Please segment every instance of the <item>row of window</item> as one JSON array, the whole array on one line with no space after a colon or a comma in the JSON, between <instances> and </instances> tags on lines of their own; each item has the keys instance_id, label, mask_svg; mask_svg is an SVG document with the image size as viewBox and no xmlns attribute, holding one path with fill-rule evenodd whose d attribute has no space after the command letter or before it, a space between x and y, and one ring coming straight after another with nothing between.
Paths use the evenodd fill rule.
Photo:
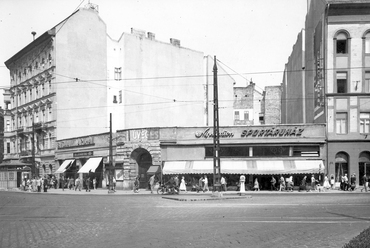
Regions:
<instances>
[{"instance_id":1,"label":"row of window","mask_svg":"<svg viewBox=\"0 0 370 248\"><path fill-rule=\"evenodd\" d=\"M349 92L348 81L348 74L347 72L339 71L341 72L336 72L336 93L347 93ZM365 93L370 93L370 71L365 71L363 88L362 88L362 92ZM355 89L357 92L358 87L362 87L358 84L361 82L359 80L357 83L356 81Z\"/></svg>"},{"instance_id":2,"label":"row of window","mask_svg":"<svg viewBox=\"0 0 370 248\"><path fill-rule=\"evenodd\" d=\"M336 113L335 121L336 123L336 133L339 134L347 134L348 132L348 114L345 112L340 112ZM359 124L359 128L360 128L359 132L362 134L369 134L370 132L370 113L360 113Z\"/></svg>"},{"instance_id":3,"label":"row of window","mask_svg":"<svg viewBox=\"0 0 370 248\"><path fill-rule=\"evenodd\" d=\"M335 47L336 54L341 55L348 54L349 48L349 38L350 38L349 34L345 31L341 31L334 37L335 43L336 49ZM364 51L366 53L370 53L370 31L366 31L368 32L361 38L363 39Z\"/></svg>"},{"instance_id":4,"label":"row of window","mask_svg":"<svg viewBox=\"0 0 370 248\"><path fill-rule=\"evenodd\" d=\"M251 146L253 147L245 146L221 146L219 152L219 157L241 157L239 158L246 157L320 157L320 146ZM205 154L207 158L213 157L213 147L205 147Z\"/></svg>"},{"instance_id":5,"label":"row of window","mask_svg":"<svg viewBox=\"0 0 370 248\"><path fill-rule=\"evenodd\" d=\"M11 72L11 80L13 81L17 81L21 82L23 79L23 81L28 78L37 74L40 73L40 70L45 70L47 66L51 67L52 65L52 57L50 53L47 56L45 53L45 57L40 57L29 64L31 65L25 66L21 69L17 69Z\"/></svg>"},{"instance_id":6,"label":"row of window","mask_svg":"<svg viewBox=\"0 0 370 248\"><path fill-rule=\"evenodd\" d=\"M20 142L18 143L18 147L17 147L15 142L7 142L6 145L5 149L6 154L17 153L22 153L22 151L31 151L32 147L31 138L23 137L25 138L20 139ZM52 133L50 132L47 134L37 135L36 139L35 140L36 145L35 143L36 152L40 150L48 149L52 149L54 147L52 146L53 140Z\"/></svg>"},{"instance_id":7,"label":"row of window","mask_svg":"<svg viewBox=\"0 0 370 248\"><path fill-rule=\"evenodd\" d=\"M340 31L336 36L334 40L335 50L336 54L334 55L337 57L343 57L347 56L350 49L350 43L349 34L345 31ZM351 91L348 86L349 82L348 71L337 71L335 77L336 75L336 93L347 93ZM363 43L364 51L365 55L370 56L370 31L366 31L368 32L363 36ZM365 93L370 93L370 71L365 71L363 77L364 75L364 82L362 86L363 87L361 91ZM356 82L355 91L361 86L358 82Z\"/></svg>"},{"instance_id":8,"label":"row of window","mask_svg":"<svg viewBox=\"0 0 370 248\"><path fill-rule=\"evenodd\" d=\"M51 80L49 80L47 85L43 84L39 86L34 87L24 91L16 95L12 96L11 101L12 99L12 106L18 106L29 103L30 102L37 99L47 95L51 93L52 92L51 87L52 87L51 82ZM17 103L14 101L18 101Z\"/></svg>"},{"instance_id":9,"label":"row of window","mask_svg":"<svg viewBox=\"0 0 370 248\"><path fill-rule=\"evenodd\" d=\"M41 111L36 111L33 113L25 114L21 116L20 114L18 117L18 128L32 126L32 123L45 122L52 121L53 119L52 107L50 106L46 109L41 109ZM6 120L6 125L5 130L9 132L10 131L14 130L17 128L15 124L15 119L16 118L12 117L12 125L11 125L9 120Z\"/></svg>"}]
</instances>

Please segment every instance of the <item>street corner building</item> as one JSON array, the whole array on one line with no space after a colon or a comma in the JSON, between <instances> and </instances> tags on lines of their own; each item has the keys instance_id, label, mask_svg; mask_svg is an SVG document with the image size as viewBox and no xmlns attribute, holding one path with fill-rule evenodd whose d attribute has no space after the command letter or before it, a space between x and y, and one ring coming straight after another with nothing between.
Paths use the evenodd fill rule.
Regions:
<instances>
[{"instance_id":1,"label":"street corner building","mask_svg":"<svg viewBox=\"0 0 370 248\"><path fill-rule=\"evenodd\" d=\"M205 176L212 178L213 172L213 129L209 127L160 127L156 128L148 128L119 130L113 134L113 172L108 168L109 162L109 134L106 133L57 141L56 158L61 167L57 170L69 177L74 177L80 173L98 178L99 187L107 187L109 173L113 173L117 181L116 189L132 190L135 177L140 176L140 188L147 189L150 176L156 175L157 180L167 181L172 176L184 176L190 191L194 182ZM283 177L293 176L297 186L303 176L315 174L318 178L327 173L326 162L325 125L316 124L314 125L277 125L255 126L220 126L220 145L221 173L226 179L230 190L235 189L241 174L247 175L247 185L252 183L254 178L258 178L262 189L270 189L270 176Z\"/></svg>"}]
</instances>

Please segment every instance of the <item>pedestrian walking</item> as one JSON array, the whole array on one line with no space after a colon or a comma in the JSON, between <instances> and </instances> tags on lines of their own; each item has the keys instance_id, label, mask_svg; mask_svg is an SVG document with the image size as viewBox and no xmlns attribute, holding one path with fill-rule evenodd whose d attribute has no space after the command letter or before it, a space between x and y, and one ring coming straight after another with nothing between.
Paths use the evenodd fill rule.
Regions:
<instances>
[{"instance_id":1,"label":"pedestrian walking","mask_svg":"<svg viewBox=\"0 0 370 248\"><path fill-rule=\"evenodd\" d=\"M134 193L139 193L139 183L140 185L139 178L140 178L139 175L135 178L134 185L134 190L133 188Z\"/></svg>"},{"instance_id":2,"label":"pedestrian walking","mask_svg":"<svg viewBox=\"0 0 370 248\"><path fill-rule=\"evenodd\" d=\"M335 185L335 181L333 173L330 177L331 190L332 189L334 189Z\"/></svg>"},{"instance_id":3,"label":"pedestrian walking","mask_svg":"<svg viewBox=\"0 0 370 248\"><path fill-rule=\"evenodd\" d=\"M350 178L350 187L351 191L354 191L356 187L356 177L355 173L353 173Z\"/></svg>"},{"instance_id":4,"label":"pedestrian walking","mask_svg":"<svg viewBox=\"0 0 370 248\"><path fill-rule=\"evenodd\" d=\"M89 175L86 180L86 192L90 192L90 185L91 181Z\"/></svg>"},{"instance_id":5,"label":"pedestrian walking","mask_svg":"<svg viewBox=\"0 0 370 248\"><path fill-rule=\"evenodd\" d=\"M153 194L155 183L155 175L152 175L149 180L150 188L151 190L151 194Z\"/></svg>"},{"instance_id":6,"label":"pedestrian walking","mask_svg":"<svg viewBox=\"0 0 370 248\"><path fill-rule=\"evenodd\" d=\"M293 176L289 176L291 177L287 178L286 182L287 184L287 191L293 192L293 187L294 185L293 180Z\"/></svg>"},{"instance_id":7,"label":"pedestrian walking","mask_svg":"<svg viewBox=\"0 0 370 248\"><path fill-rule=\"evenodd\" d=\"M78 188L80 192L81 190L81 182L79 177L77 177L75 181L75 192Z\"/></svg>"},{"instance_id":8,"label":"pedestrian walking","mask_svg":"<svg viewBox=\"0 0 370 248\"><path fill-rule=\"evenodd\" d=\"M204 185L203 183L203 192L209 191L208 183L208 179L206 175L205 174L203 181Z\"/></svg>"},{"instance_id":9,"label":"pedestrian walking","mask_svg":"<svg viewBox=\"0 0 370 248\"><path fill-rule=\"evenodd\" d=\"M113 180L113 190L115 193L116 189L115 191L116 185L116 180L114 176L112 182Z\"/></svg>"},{"instance_id":10,"label":"pedestrian walking","mask_svg":"<svg viewBox=\"0 0 370 248\"><path fill-rule=\"evenodd\" d=\"M276 180L273 175L270 182L271 182L271 190L274 191L276 190Z\"/></svg>"},{"instance_id":11,"label":"pedestrian walking","mask_svg":"<svg viewBox=\"0 0 370 248\"><path fill-rule=\"evenodd\" d=\"M93 186L94 190L96 190L96 186L97 180L95 176L93 179Z\"/></svg>"},{"instance_id":12,"label":"pedestrian walking","mask_svg":"<svg viewBox=\"0 0 370 248\"><path fill-rule=\"evenodd\" d=\"M305 177L303 178L299 187L299 192L303 190L303 191L307 191L305 190L309 191L306 189L306 184L307 176L303 176Z\"/></svg>"},{"instance_id":13,"label":"pedestrian walking","mask_svg":"<svg viewBox=\"0 0 370 248\"><path fill-rule=\"evenodd\" d=\"M349 180L347 174L345 174L343 178L344 180L344 191L347 191L349 187Z\"/></svg>"},{"instance_id":14,"label":"pedestrian walking","mask_svg":"<svg viewBox=\"0 0 370 248\"><path fill-rule=\"evenodd\" d=\"M36 182L37 188L37 192L41 192L41 178L39 177L38 176Z\"/></svg>"},{"instance_id":15,"label":"pedestrian walking","mask_svg":"<svg viewBox=\"0 0 370 248\"><path fill-rule=\"evenodd\" d=\"M280 191L284 191L285 189L285 181L283 176L281 176L279 180L279 185L280 183L279 190Z\"/></svg>"},{"instance_id":16,"label":"pedestrian walking","mask_svg":"<svg viewBox=\"0 0 370 248\"><path fill-rule=\"evenodd\" d=\"M46 176L45 177L43 180L43 188L44 192L47 192L48 186L48 180Z\"/></svg>"},{"instance_id":17,"label":"pedestrian walking","mask_svg":"<svg viewBox=\"0 0 370 248\"><path fill-rule=\"evenodd\" d=\"M63 175L60 180L61 186L63 191L64 191L65 185L65 179Z\"/></svg>"},{"instance_id":18,"label":"pedestrian walking","mask_svg":"<svg viewBox=\"0 0 370 248\"><path fill-rule=\"evenodd\" d=\"M69 186L68 186L70 190L73 189L74 189L74 179L71 177L69 180Z\"/></svg>"},{"instance_id":19,"label":"pedestrian walking","mask_svg":"<svg viewBox=\"0 0 370 248\"><path fill-rule=\"evenodd\" d=\"M323 188L328 190L329 189L331 188L329 181L328 176L325 176L324 181Z\"/></svg>"},{"instance_id":20,"label":"pedestrian walking","mask_svg":"<svg viewBox=\"0 0 370 248\"><path fill-rule=\"evenodd\" d=\"M317 191L316 190L316 180L314 176L315 175L312 175L311 180L311 190Z\"/></svg>"},{"instance_id":21,"label":"pedestrian walking","mask_svg":"<svg viewBox=\"0 0 370 248\"><path fill-rule=\"evenodd\" d=\"M185 191L185 194L187 192L186 187L185 179L183 175L182 177L179 190L181 191Z\"/></svg>"},{"instance_id":22,"label":"pedestrian walking","mask_svg":"<svg viewBox=\"0 0 370 248\"><path fill-rule=\"evenodd\" d=\"M243 175L241 175L239 181L240 186L240 190L238 191L242 192L245 192L245 176Z\"/></svg>"},{"instance_id":23,"label":"pedestrian walking","mask_svg":"<svg viewBox=\"0 0 370 248\"><path fill-rule=\"evenodd\" d=\"M255 178L253 190L254 188L254 191L259 191L260 190L259 187L259 183L257 178Z\"/></svg>"},{"instance_id":24,"label":"pedestrian walking","mask_svg":"<svg viewBox=\"0 0 370 248\"><path fill-rule=\"evenodd\" d=\"M367 191L368 183L368 179L365 173L364 176L362 178L363 187L365 188L361 189L361 193L364 189L366 193L368 190Z\"/></svg>"},{"instance_id":25,"label":"pedestrian walking","mask_svg":"<svg viewBox=\"0 0 370 248\"><path fill-rule=\"evenodd\" d=\"M221 185L221 191L225 191L226 193L227 189L226 186L227 188L226 183L226 179L222 176L220 181Z\"/></svg>"},{"instance_id":26,"label":"pedestrian walking","mask_svg":"<svg viewBox=\"0 0 370 248\"><path fill-rule=\"evenodd\" d=\"M200 177L199 181L198 182L197 193L199 193L199 191L203 189L203 177Z\"/></svg>"}]
</instances>

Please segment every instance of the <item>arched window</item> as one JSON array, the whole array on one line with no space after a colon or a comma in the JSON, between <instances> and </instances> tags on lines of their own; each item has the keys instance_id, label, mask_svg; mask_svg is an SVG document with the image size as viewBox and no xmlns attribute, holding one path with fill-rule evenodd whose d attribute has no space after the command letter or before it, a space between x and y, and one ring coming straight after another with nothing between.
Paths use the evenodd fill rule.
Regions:
<instances>
[{"instance_id":1,"label":"arched window","mask_svg":"<svg viewBox=\"0 0 370 248\"><path fill-rule=\"evenodd\" d=\"M49 164L49 173L52 174L53 168L52 164Z\"/></svg>"},{"instance_id":2,"label":"arched window","mask_svg":"<svg viewBox=\"0 0 370 248\"><path fill-rule=\"evenodd\" d=\"M359 173L360 185L363 185L363 181L362 179L364 175L366 175L368 179L370 176L370 152L366 151L365 152L361 152L359 156Z\"/></svg>"},{"instance_id":3,"label":"arched window","mask_svg":"<svg viewBox=\"0 0 370 248\"><path fill-rule=\"evenodd\" d=\"M364 38L364 47L365 53L370 53L370 30L368 33L364 35L363 40Z\"/></svg>"},{"instance_id":4,"label":"arched window","mask_svg":"<svg viewBox=\"0 0 370 248\"><path fill-rule=\"evenodd\" d=\"M343 175L344 176L346 173L348 177L349 170L348 172L348 160L349 162L348 156L346 153L342 152L338 153L337 153L335 157L335 180L336 182L340 182Z\"/></svg>"},{"instance_id":5,"label":"arched window","mask_svg":"<svg viewBox=\"0 0 370 248\"><path fill-rule=\"evenodd\" d=\"M44 175L48 173L46 173L46 168L45 164L42 165L43 171L43 173Z\"/></svg>"},{"instance_id":6,"label":"arched window","mask_svg":"<svg viewBox=\"0 0 370 248\"><path fill-rule=\"evenodd\" d=\"M337 34L336 39L336 53L339 54L347 54L348 52L348 36L345 32L341 32Z\"/></svg>"}]
</instances>

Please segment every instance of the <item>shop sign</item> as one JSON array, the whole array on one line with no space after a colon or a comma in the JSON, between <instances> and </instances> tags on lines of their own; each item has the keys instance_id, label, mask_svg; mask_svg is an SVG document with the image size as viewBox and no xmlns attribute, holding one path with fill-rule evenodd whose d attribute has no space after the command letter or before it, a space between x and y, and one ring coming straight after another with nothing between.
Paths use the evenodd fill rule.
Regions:
<instances>
[{"instance_id":1,"label":"shop sign","mask_svg":"<svg viewBox=\"0 0 370 248\"><path fill-rule=\"evenodd\" d=\"M88 157L93 156L93 151L89 151L87 152L79 152L73 153L73 157Z\"/></svg>"},{"instance_id":2,"label":"shop sign","mask_svg":"<svg viewBox=\"0 0 370 248\"><path fill-rule=\"evenodd\" d=\"M90 137L83 137L74 139L59 141L57 143L58 149L62 149L74 147L85 146L94 145L94 141L93 137L89 136Z\"/></svg>"},{"instance_id":3,"label":"shop sign","mask_svg":"<svg viewBox=\"0 0 370 248\"><path fill-rule=\"evenodd\" d=\"M196 132L195 135L196 138L213 138L214 136L213 132L210 131L210 128L207 128L205 131L201 132ZM234 134L225 130L226 131L219 132L219 137L222 138L233 138L234 136Z\"/></svg>"},{"instance_id":4,"label":"shop sign","mask_svg":"<svg viewBox=\"0 0 370 248\"><path fill-rule=\"evenodd\" d=\"M153 129L148 129L134 130L130 130L129 135L130 133L130 140L133 141L139 141L154 140L158 140L159 138L159 129L157 128Z\"/></svg>"},{"instance_id":5,"label":"shop sign","mask_svg":"<svg viewBox=\"0 0 370 248\"><path fill-rule=\"evenodd\" d=\"M244 130L241 135L241 137L245 138L254 137L252 138L261 137L299 137L303 134L304 128L301 128L295 127L293 128L278 128L258 129L252 129Z\"/></svg>"}]
</instances>

